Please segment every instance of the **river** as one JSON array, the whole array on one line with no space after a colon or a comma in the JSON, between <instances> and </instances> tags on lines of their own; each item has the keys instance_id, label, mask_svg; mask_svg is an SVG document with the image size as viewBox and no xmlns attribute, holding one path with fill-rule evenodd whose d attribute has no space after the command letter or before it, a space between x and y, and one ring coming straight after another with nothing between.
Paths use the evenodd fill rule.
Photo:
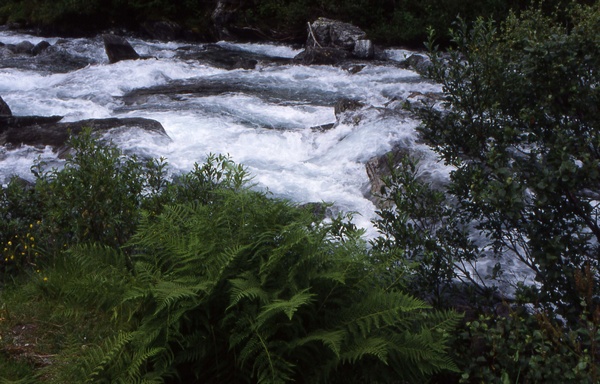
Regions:
<instances>
[{"instance_id":1,"label":"river","mask_svg":"<svg viewBox=\"0 0 600 384\"><path fill-rule=\"evenodd\" d=\"M257 188L299 203L330 202L334 213L355 212L354 223L366 231L366 239L378 235L372 224L377 208L368 195L370 185L365 166L369 159L386 153L398 145L419 154L421 171L433 182L445 182L451 169L440 162L434 152L419 140L416 128L420 122L406 114L389 112L390 103L406 100L416 94L439 93L442 87L425 80L413 71L400 68L397 64L413 52L387 48L388 61L367 63L357 74L336 66L285 64L259 64L253 69L226 70L197 60L182 59L178 52L202 49L202 44L148 41L133 38L127 39L138 53L152 58L147 60L125 61L109 64L101 38L73 39L43 38L1 30L0 43L17 44L26 40L34 44L44 40L90 62L85 67L64 73L41 68L4 65L0 70L0 95L10 107L14 115L62 115L65 122L94 118L123 117L141 117L160 121L171 140L166 140L135 130L112 136L112 140L125 151L147 156L166 158L174 174L190 170L195 162L202 162L209 153L229 154L234 161L247 167ZM60 161L52 150L24 146L10 151L0 147L0 179L4 184L12 174L31 179L30 168L37 158L60 167ZM227 84L227 93L181 94L176 97L150 97L138 102L128 102L124 96L137 89L194 81ZM285 45L220 42L219 47L281 58L292 58L301 51ZM365 105L358 120L337 121L333 106L341 98L357 100ZM528 279L525 269L506 260L509 273L516 280ZM495 260L482 260L477 268L485 273L493 267ZM336 123L332 129L314 129Z\"/></svg>"}]
</instances>

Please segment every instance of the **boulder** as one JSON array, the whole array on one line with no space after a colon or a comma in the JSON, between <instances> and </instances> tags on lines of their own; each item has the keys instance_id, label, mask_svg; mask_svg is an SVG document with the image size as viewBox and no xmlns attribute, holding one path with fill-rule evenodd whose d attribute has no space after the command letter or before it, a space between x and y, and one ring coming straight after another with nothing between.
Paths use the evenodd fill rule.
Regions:
<instances>
[{"instance_id":1,"label":"boulder","mask_svg":"<svg viewBox=\"0 0 600 384\"><path fill-rule=\"evenodd\" d=\"M305 51L298 56L298 61L304 64L336 64L351 57L362 59L373 59L375 55L375 48L371 40L367 40L367 34L359 28L351 24L335 20L324 18L320 18L312 23L308 23L308 36L305 47Z\"/></svg>"},{"instance_id":2,"label":"boulder","mask_svg":"<svg viewBox=\"0 0 600 384\"><path fill-rule=\"evenodd\" d=\"M54 46L50 46L28 61L29 65L33 66L33 69L43 69L55 73L65 73L84 68L89 65L95 62L91 59L83 56L75 55L62 48Z\"/></svg>"},{"instance_id":3,"label":"boulder","mask_svg":"<svg viewBox=\"0 0 600 384\"><path fill-rule=\"evenodd\" d=\"M227 49L216 44L206 44L201 51L179 52L178 57L184 60L197 60L201 62L205 62L210 65L215 67L229 70L236 69L254 69L259 62L270 62L289 63L290 59L280 58L274 58L250 52L244 51Z\"/></svg>"},{"instance_id":4,"label":"boulder","mask_svg":"<svg viewBox=\"0 0 600 384\"><path fill-rule=\"evenodd\" d=\"M32 48L31 52L34 56L38 55L51 46L50 43L44 40L37 44Z\"/></svg>"},{"instance_id":5,"label":"boulder","mask_svg":"<svg viewBox=\"0 0 600 384\"><path fill-rule=\"evenodd\" d=\"M361 59L370 59L374 58L374 46L371 40L362 39L356 41L354 46L353 53L354 56Z\"/></svg>"},{"instance_id":6,"label":"boulder","mask_svg":"<svg viewBox=\"0 0 600 384\"><path fill-rule=\"evenodd\" d=\"M124 60L134 60L141 59L139 55L133 48L126 39L120 36L115 35L111 34L103 34L103 39L106 53L111 64Z\"/></svg>"},{"instance_id":7,"label":"boulder","mask_svg":"<svg viewBox=\"0 0 600 384\"><path fill-rule=\"evenodd\" d=\"M353 50L357 41L366 39L366 33L359 28L351 24L321 17L311 24L309 24L309 35L307 41L306 46L335 47L349 51Z\"/></svg>"},{"instance_id":8,"label":"boulder","mask_svg":"<svg viewBox=\"0 0 600 384\"><path fill-rule=\"evenodd\" d=\"M364 107L366 105L359 101L351 99L345 98L341 98L343 99L338 100L334 106L334 112L335 116L339 119L342 114L348 111L355 111Z\"/></svg>"},{"instance_id":9,"label":"boulder","mask_svg":"<svg viewBox=\"0 0 600 384\"><path fill-rule=\"evenodd\" d=\"M412 69L418 73L422 75L426 75L432 65L431 60L427 57L423 55L417 54L413 54L407 58L405 62L408 67Z\"/></svg>"},{"instance_id":10,"label":"boulder","mask_svg":"<svg viewBox=\"0 0 600 384\"><path fill-rule=\"evenodd\" d=\"M389 208L393 203L385 199L384 188L385 184L383 180L391 175L391 170L390 166L395 167L405 157L409 155L408 149L403 147L396 147L386 154L369 159L365 165L366 170L370 183L370 187L366 195L378 208Z\"/></svg>"},{"instance_id":11,"label":"boulder","mask_svg":"<svg viewBox=\"0 0 600 384\"><path fill-rule=\"evenodd\" d=\"M27 41L23 41L15 45L7 45L7 46L13 53L18 54L31 54L32 50L33 50L34 46L31 42Z\"/></svg>"},{"instance_id":12,"label":"boulder","mask_svg":"<svg viewBox=\"0 0 600 384\"><path fill-rule=\"evenodd\" d=\"M12 112L9 107L4 100L0 97L0 116L12 116Z\"/></svg>"},{"instance_id":13,"label":"boulder","mask_svg":"<svg viewBox=\"0 0 600 384\"><path fill-rule=\"evenodd\" d=\"M85 128L89 128L95 131L106 131L119 128L138 128L155 133L162 136L168 137L163 127L158 121L142 118L122 118L93 119L64 123L58 123L63 118L60 116L54 116L46 117L38 116L0 117L0 146L17 147L21 145L28 145L36 147L52 146L54 150L63 150L70 134L77 134Z\"/></svg>"}]
</instances>

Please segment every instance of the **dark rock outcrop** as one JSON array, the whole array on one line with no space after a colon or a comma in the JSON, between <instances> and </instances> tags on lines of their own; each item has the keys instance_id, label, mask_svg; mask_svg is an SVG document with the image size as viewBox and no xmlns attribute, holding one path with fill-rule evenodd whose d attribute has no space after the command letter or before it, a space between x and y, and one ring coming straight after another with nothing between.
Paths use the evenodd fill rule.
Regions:
<instances>
[{"instance_id":1,"label":"dark rock outcrop","mask_svg":"<svg viewBox=\"0 0 600 384\"><path fill-rule=\"evenodd\" d=\"M423 55L417 54L413 54L406 59L405 64L407 67L412 69L418 73L422 75L426 75L432 65L431 60L427 57Z\"/></svg>"},{"instance_id":2,"label":"dark rock outcrop","mask_svg":"<svg viewBox=\"0 0 600 384\"><path fill-rule=\"evenodd\" d=\"M258 81L250 76L245 77L211 76L212 77L172 81L166 84L132 90L121 97L125 105L144 105L150 103L155 103L157 99L162 104L172 101L180 102L182 95L188 97L201 96L201 97L231 93L240 93L257 96L265 100L283 105L287 103L297 104L298 102L307 103L312 105L333 106L340 96L334 91L318 90L310 90L300 84L292 84L285 82L274 82L268 78Z\"/></svg>"},{"instance_id":3,"label":"dark rock outcrop","mask_svg":"<svg viewBox=\"0 0 600 384\"><path fill-rule=\"evenodd\" d=\"M206 63L212 66L228 70L237 69L254 69L260 63L265 65L276 64L287 64L291 62L291 59L277 57L273 57L245 51L229 49L216 44L205 44L201 50L191 49L187 51L182 49L178 53L178 58L185 60L195 60Z\"/></svg>"},{"instance_id":4,"label":"dark rock outcrop","mask_svg":"<svg viewBox=\"0 0 600 384\"><path fill-rule=\"evenodd\" d=\"M362 59L372 59L375 54L375 48L372 42L367 39L367 34L359 28L351 24L325 18L320 18L312 23L308 23L308 37L305 46L305 52L299 55L298 60L304 64L335 64L340 61L352 57Z\"/></svg>"},{"instance_id":5,"label":"dark rock outcrop","mask_svg":"<svg viewBox=\"0 0 600 384\"><path fill-rule=\"evenodd\" d=\"M44 40L34 46L31 50L31 54L35 56L38 55L44 51L52 45L48 42Z\"/></svg>"},{"instance_id":6,"label":"dark rock outcrop","mask_svg":"<svg viewBox=\"0 0 600 384\"><path fill-rule=\"evenodd\" d=\"M133 48L126 39L120 36L115 35L111 34L104 34L102 37L104 41L105 51L111 64L124 60L134 60L141 59L139 55Z\"/></svg>"},{"instance_id":7,"label":"dark rock outcrop","mask_svg":"<svg viewBox=\"0 0 600 384\"><path fill-rule=\"evenodd\" d=\"M118 118L96 119L83 120L75 122L59 123L62 117L58 116L45 117L37 116L13 116L11 117L0 117L0 145L10 147L17 147L21 145L28 145L36 147L41 147L50 146L57 150L61 150L69 138L69 134L78 134L85 128L89 128L96 132L120 128L128 128L126 129L138 128L161 135L166 137L167 135L160 123L154 120L142 118Z\"/></svg>"},{"instance_id":8,"label":"dark rock outcrop","mask_svg":"<svg viewBox=\"0 0 600 384\"><path fill-rule=\"evenodd\" d=\"M11 110L4 100L0 97L0 117L11 116L12 116L12 112Z\"/></svg>"},{"instance_id":9,"label":"dark rock outcrop","mask_svg":"<svg viewBox=\"0 0 600 384\"><path fill-rule=\"evenodd\" d=\"M47 41L43 41L34 46L27 44L22 45L23 49L16 49L17 45L8 45L0 46L0 68L13 68L25 70L43 70L54 73L65 73L83 68L93 63L92 59L81 56L75 55L60 47L58 42L51 46Z\"/></svg>"},{"instance_id":10,"label":"dark rock outcrop","mask_svg":"<svg viewBox=\"0 0 600 384\"><path fill-rule=\"evenodd\" d=\"M31 42L27 41L23 41L19 43L14 45L11 44L7 45L8 49L12 51L13 53L18 54L31 54L31 52L34 47L34 46Z\"/></svg>"},{"instance_id":11,"label":"dark rock outcrop","mask_svg":"<svg viewBox=\"0 0 600 384\"><path fill-rule=\"evenodd\" d=\"M352 99L342 98L335 103L334 110L335 116L339 119L340 115L347 111L355 111L366 106L362 102Z\"/></svg>"},{"instance_id":12,"label":"dark rock outcrop","mask_svg":"<svg viewBox=\"0 0 600 384\"><path fill-rule=\"evenodd\" d=\"M339 21L321 17L309 25L309 35L305 46L310 46L331 47L343 49L349 51L353 50L357 41L366 39L366 33L359 28L351 24Z\"/></svg>"}]
</instances>

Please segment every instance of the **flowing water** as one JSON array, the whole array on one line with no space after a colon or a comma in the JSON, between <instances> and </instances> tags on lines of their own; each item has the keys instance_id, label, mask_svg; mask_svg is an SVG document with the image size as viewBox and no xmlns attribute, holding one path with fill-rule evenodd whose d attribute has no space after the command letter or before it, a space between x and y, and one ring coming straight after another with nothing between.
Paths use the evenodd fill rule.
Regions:
<instances>
[{"instance_id":1,"label":"flowing water","mask_svg":"<svg viewBox=\"0 0 600 384\"><path fill-rule=\"evenodd\" d=\"M418 142L415 128L419 122L404 115L379 112L394 98L403 100L415 93L440 92L440 86L426 81L415 72L399 68L393 60L400 61L411 52L390 49L385 52L392 61L387 64L367 64L363 70L354 74L334 66L274 65L259 65L253 70L224 70L192 60L177 59L177 50L190 44L129 40L137 52L155 59L119 62L109 65L101 38L63 40L60 45L69 52L87 58L91 64L84 68L66 73L52 73L39 69L0 68L0 94L16 115L62 115L65 121L112 117L143 117L160 121L172 141L168 141L134 131L112 138L124 150L167 159L173 172L183 172L192 168L194 162L202 162L208 153L229 154L235 162L244 164L253 176L258 188L297 202L332 202L337 212L356 212L355 223L366 230L367 238L377 235L370 221L375 217L376 206L365 195L370 188L365 165L370 158L386 153L399 143L422 154L422 169L435 179L445 180L450 170L439 162L431 150ZM230 84L228 92L220 94L185 94L178 97L150 97L139 103L126 103L122 97L132 90L200 79ZM51 163L57 161L52 151L24 147L13 151L0 150L0 177L4 183L12 173L31 178L30 167L38 156ZM358 124L339 124L326 131L312 128L336 122L333 105L340 98L352 98L371 106ZM221 42L223 47L279 57L291 58L301 51L287 46L264 44L237 44ZM41 38L5 31L0 33L0 42L16 44L26 39L36 44ZM53 45L59 39L44 39Z\"/></svg>"}]
</instances>

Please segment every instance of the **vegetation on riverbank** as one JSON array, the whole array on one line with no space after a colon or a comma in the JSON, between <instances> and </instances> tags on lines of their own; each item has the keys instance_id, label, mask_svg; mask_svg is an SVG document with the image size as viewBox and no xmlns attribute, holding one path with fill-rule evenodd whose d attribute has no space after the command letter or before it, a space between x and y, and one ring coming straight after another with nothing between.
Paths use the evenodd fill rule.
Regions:
<instances>
[{"instance_id":1,"label":"vegetation on riverbank","mask_svg":"<svg viewBox=\"0 0 600 384\"><path fill-rule=\"evenodd\" d=\"M573 5L552 15L536 9L508 17L502 24L491 21L459 22L452 31L453 49L448 53L439 53L430 40L431 78L444 85L448 110L412 105L423 120L422 135L455 170L445 191L434 189L420 178L418 160L407 157L395 168L381 193L394 204L380 212L375 224L382 234L367 248L356 229L343 218L324 220L319 213L247 189L251 181L243 167L216 155L174 181L167 180L164 160L139 161L85 135L73 139L74 154L62 172L34 166L35 185L15 179L0 194L0 278L0 375L7 382L191 382L209 382L512 383L596 383L600 378L600 233L598 229L600 173L600 5ZM515 297L498 300L493 288L483 286L470 265L495 255L530 268L535 281L515 282ZM488 279L503 278L504 266L499 263Z\"/></svg>"},{"instance_id":2,"label":"vegetation on riverbank","mask_svg":"<svg viewBox=\"0 0 600 384\"><path fill-rule=\"evenodd\" d=\"M239 39L255 39L294 42L303 42L306 38L306 23L320 17L326 17L352 23L366 31L372 40L381 45L403 45L421 48L427 36L427 30L430 26L443 34L439 37L446 41L445 32L458 15L468 22L480 17L503 20L511 10L521 10L537 2L533 0L496 0L474 1L440 0L294 0L290 1L270 0L238 0L223 2L219 19ZM17 23L26 27L37 28L44 34L73 36L95 34L108 28L125 28L131 31L140 31L143 23L157 21L174 21L191 32L185 36L207 40L220 38L215 29L215 22L211 18L217 6L217 1L195 1L189 0L175 1L159 0L151 1L129 0L87 0L83 1L61 0L0 0L0 24ZM543 6L549 10L562 6L571 0L546 0ZM584 3L590 0L579 0Z\"/></svg>"}]
</instances>

